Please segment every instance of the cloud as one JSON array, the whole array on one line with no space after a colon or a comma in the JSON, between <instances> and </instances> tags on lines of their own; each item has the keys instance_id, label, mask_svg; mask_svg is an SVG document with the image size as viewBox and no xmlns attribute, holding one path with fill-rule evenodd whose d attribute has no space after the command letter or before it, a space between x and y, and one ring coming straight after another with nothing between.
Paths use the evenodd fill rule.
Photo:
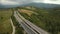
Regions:
<instances>
[{"instance_id":1,"label":"cloud","mask_svg":"<svg viewBox=\"0 0 60 34\"><path fill-rule=\"evenodd\" d=\"M35 0L32 2L39 3L43 3L54 4L60 4L60 0Z\"/></svg>"},{"instance_id":2,"label":"cloud","mask_svg":"<svg viewBox=\"0 0 60 34\"><path fill-rule=\"evenodd\" d=\"M38 3L44 3L55 4L60 4L60 0L0 0L0 4L5 5L20 5L29 3L33 2Z\"/></svg>"},{"instance_id":3,"label":"cloud","mask_svg":"<svg viewBox=\"0 0 60 34\"><path fill-rule=\"evenodd\" d=\"M3 5L9 5L20 4L18 3L13 1L5 0L1 0L0 4L1 3Z\"/></svg>"},{"instance_id":4,"label":"cloud","mask_svg":"<svg viewBox=\"0 0 60 34\"><path fill-rule=\"evenodd\" d=\"M56 4L60 4L60 0L45 0L44 3Z\"/></svg>"},{"instance_id":5,"label":"cloud","mask_svg":"<svg viewBox=\"0 0 60 34\"><path fill-rule=\"evenodd\" d=\"M29 3L32 1L30 0L0 0L0 4L5 5L18 5L22 4Z\"/></svg>"},{"instance_id":6,"label":"cloud","mask_svg":"<svg viewBox=\"0 0 60 34\"><path fill-rule=\"evenodd\" d=\"M33 0L33 2L43 2L45 0Z\"/></svg>"}]
</instances>

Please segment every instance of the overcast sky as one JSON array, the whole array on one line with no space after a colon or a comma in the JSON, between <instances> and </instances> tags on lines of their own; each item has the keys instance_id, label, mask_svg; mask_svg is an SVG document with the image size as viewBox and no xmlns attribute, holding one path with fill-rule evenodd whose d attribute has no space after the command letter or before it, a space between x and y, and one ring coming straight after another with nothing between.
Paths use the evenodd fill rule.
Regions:
<instances>
[{"instance_id":1,"label":"overcast sky","mask_svg":"<svg viewBox=\"0 0 60 34\"><path fill-rule=\"evenodd\" d=\"M5 5L15 5L28 3L32 2L39 3L45 3L56 4L60 4L60 0L0 0L0 4Z\"/></svg>"},{"instance_id":2,"label":"overcast sky","mask_svg":"<svg viewBox=\"0 0 60 34\"><path fill-rule=\"evenodd\" d=\"M0 4L5 5L16 5L28 3L33 2L30 0L0 0Z\"/></svg>"},{"instance_id":3,"label":"overcast sky","mask_svg":"<svg viewBox=\"0 0 60 34\"><path fill-rule=\"evenodd\" d=\"M60 4L60 0L35 0L34 2L38 3L42 2L40 3L44 3L55 4Z\"/></svg>"}]
</instances>

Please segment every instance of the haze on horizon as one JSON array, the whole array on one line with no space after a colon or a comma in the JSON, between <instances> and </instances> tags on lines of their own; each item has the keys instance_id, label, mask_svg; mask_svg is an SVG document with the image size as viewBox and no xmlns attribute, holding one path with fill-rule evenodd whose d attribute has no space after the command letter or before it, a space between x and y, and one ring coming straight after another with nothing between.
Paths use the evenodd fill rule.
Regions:
<instances>
[{"instance_id":1,"label":"haze on horizon","mask_svg":"<svg viewBox=\"0 0 60 34\"><path fill-rule=\"evenodd\" d=\"M54 4L60 4L60 0L0 0L0 4L5 5L16 5L23 4L27 3L25 4L33 2L38 3L43 3Z\"/></svg>"}]
</instances>

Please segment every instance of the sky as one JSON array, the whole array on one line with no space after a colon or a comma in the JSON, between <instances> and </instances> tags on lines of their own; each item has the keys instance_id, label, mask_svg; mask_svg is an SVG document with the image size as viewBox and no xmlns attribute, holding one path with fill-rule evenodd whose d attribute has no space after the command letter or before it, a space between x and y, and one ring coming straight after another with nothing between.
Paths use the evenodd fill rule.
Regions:
<instances>
[{"instance_id":1,"label":"sky","mask_svg":"<svg viewBox=\"0 0 60 34\"><path fill-rule=\"evenodd\" d=\"M0 0L0 4L5 5L17 5L21 4L30 3L32 1L30 0Z\"/></svg>"},{"instance_id":2,"label":"sky","mask_svg":"<svg viewBox=\"0 0 60 34\"><path fill-rule=\"evenodd\" d=\"M39 3L43 3L54 4L60 4L60 0L36 0L33 2Z\"/></svg>"},{"instance_id":3,"label":"sky","mask_svg":"<svg viewBox=\"0 0 60 34\"><path fill-rule=\"evenodd\" d=\"M28 3L34 2L37 3L44 3L55 4L60 4L60 0L0 0L0 4L5 5L16 5Z\"/></svg>"}]
</instances>

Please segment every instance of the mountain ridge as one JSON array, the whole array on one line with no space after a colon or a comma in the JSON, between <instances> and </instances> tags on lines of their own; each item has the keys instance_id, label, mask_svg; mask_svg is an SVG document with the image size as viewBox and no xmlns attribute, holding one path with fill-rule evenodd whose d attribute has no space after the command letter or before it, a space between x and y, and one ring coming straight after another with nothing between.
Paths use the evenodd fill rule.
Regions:
<instances>
[{"instance_id":1,"label":"mountain ridge","mask_svg":"<svg viewBox=\"0 0 60 34\"><path fill-rule=\"evenodd\" d=\"M55 4L51 4L41 3L29 3L29 4L17 5L0 5L0 8L12 8L17 7L28 6L34 6L40 8L49 8L60 7L60 5Z\"/></svg>"}]
</instances>

